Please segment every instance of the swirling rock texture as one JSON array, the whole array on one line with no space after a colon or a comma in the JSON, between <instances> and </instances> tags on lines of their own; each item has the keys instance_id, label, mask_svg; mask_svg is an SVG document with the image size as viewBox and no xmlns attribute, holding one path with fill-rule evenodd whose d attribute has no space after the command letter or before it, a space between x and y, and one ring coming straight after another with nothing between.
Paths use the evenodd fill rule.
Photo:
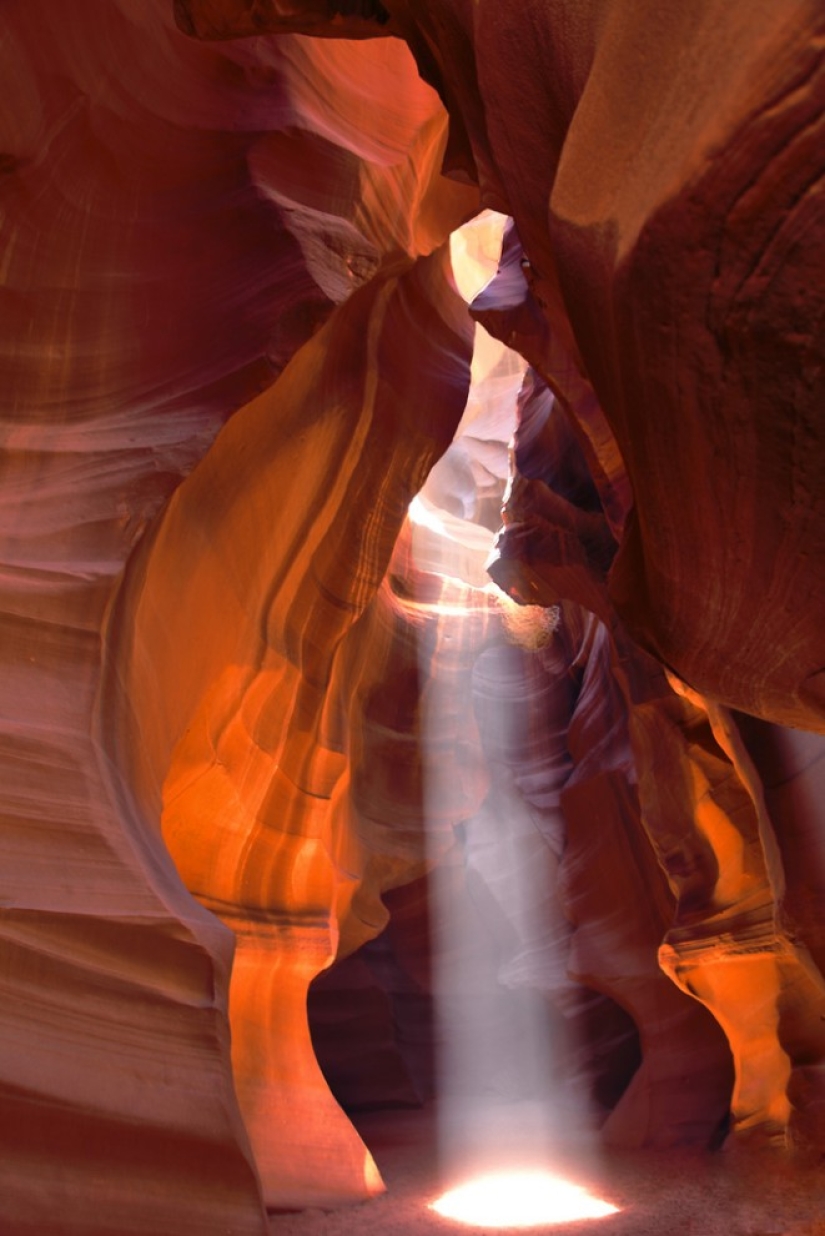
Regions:
<instances>
[{"instance_id":1,"label":"swirling rock texture","mask_svg":"<svg viewBox=\"0 0 825 1236\"><path fill-rule=\"evenodd\" d=\"M425 873L436 863L492 929L499 979L515 993L536 990L562 1028L557 1083L585 1096L607 1140L640 1146L680 1143L825 1147L825 1001L822 930L823 538L822 7L812 0L730 2L375 0L77 0L58 22L43 0L9 0L0 14L3 95L0 194L4 481L0 497L3 789L0 1228L6 1233L264 1233L266 1208L350 1201L381 1188L376 1169L316 1064L306 1010L309 985L337 957L356 956L324 980L372 1002L363 1039L382 1044L382 1085L355 1054L342 1066L334 999L315 1037L334 1090L352 1106L426 1098L430 932L439 928ZM511 216L498 275L474 302L473 315L530 364L525 379L505 351L489 367L449 274L446 238L485 205ZM490 862L490 836L509 827L543 880L527 912L511 900L517 873ZM518 418L504 520L489 572L525 609L498 597L482 570L506 465L507 408ZM430 472L413 523L405 511Z\"/></svg>"},{"instance_id":2,"label":"swirling rock texture","mask_svg":"<svg viewBox=\"0 0 825 1236\"><path fill-rule=\"evenodd\" d=\"M4 424L3 547L3 936L2 1227L5 1232L261 1231L264 1220L259 1175L232 1080L227 1007L233 937L187 893L162 841L143 771L143 747L111 759L121 711L115 665L101 693L101 632L122 568L150 524L230 414L270 381L342 297L382 266L409 265L475 208L476 194L442 180L438 172L446 125L440 107L400 44L350 47L301 41L213 52L179 33L165 4L77 5L60 32L37 5L4 6L3 321ZM404 338L428 294L426 269L394 300L389 272L342 327L350 344L378 349L387 312ZM365 603L389 535L378 494L376 524L363 528L374 564L331 611ZM389 527L427 468L423 429L400 481L384 474ZM359 423L353 415L332 433L322 485L332 487L330 516L349 485L338 455ZM170 594L198 573L198 548L181 546L185 557L168 565ZM234 631L217 623L204 645L187 633L198 661L212 641L219 659ZM309 489L291 543L302 544L314 517ZM445 364L450 399L461 412L461 365ZM376 111L370 94L381 76L397 107ZM174 727L187 701L169 682L168 706ZM162 749L172 729L154 717L151 755ZM364 380L353 361L333 401ZM273 141L297 151L272 174ZM264 536L278 537L278 509L268 515ZM384 382L414 385L397 367ZM357 432L366 438L374 389ZM356 499L348 517L363 525L363 508ZM153 665L144 692L162 685ZM435 438L450 439L450 412ZM362 55L364 70L352 75L352 55ZM295 413L311 435L312 412Z\"/></svg>"}]
</instances>

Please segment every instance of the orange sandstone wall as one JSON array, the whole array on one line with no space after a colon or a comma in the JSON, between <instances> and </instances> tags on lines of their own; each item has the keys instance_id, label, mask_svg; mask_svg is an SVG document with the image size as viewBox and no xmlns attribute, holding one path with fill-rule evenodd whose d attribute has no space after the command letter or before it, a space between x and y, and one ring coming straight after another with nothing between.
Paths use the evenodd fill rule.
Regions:
<instances>
[{"instance_id":1,"label":"orange sandstone wall","mask_svg":"<svg viewBox=\"0 0 825 1236\"><path fill-rule=\"evenodd\" d=\"M399 44L356 50L298 40L242 49L206 49L178 32L168 5L83 1L57 24L42 6L12 3L3 8L2 268L3 482L0 504L2 559L2 943L0 1227L12 1233L263 1232L264 1214L260 1176L232 1077L228 1006L235 937L184 888L129 758L112 757L120 711L116 670L101 675L105 626L124 566L163 506L233 412L270 382L337 304L378 269L431 250L474 207L475 193L441 182L438 171L445 127L440 107ZM383 75L396 106L378 113L369 92ZM170 564L173 584L197 569L192 557ZM153 741L162 743L167 724L157 714ZM414 188L418 210L399 209ZM340 64L360 55L358 75Z\"/></svg>"},{"instance_id":2,"label":"orange sandstone wall","mask_svg":"<svg viewBox=\"0 0 825 1236\"><path fill-rule=\"evenodd\" d=\"M436 752L447 766L461 740L472 771L435 823L448 861L454 825L484 816L503 776L545 827L548 927L565 941L567 962L543 990L558 1009L581 1009L585 990L634 1020L642 1059L600 1112L606 1137L622 1144L713 1143L729 1124L737 1140L822 1146L823 979L818 744L823 725L822 298L822 9L814 0L678 3L612 0L461 4L456 1L77 0L58 21L43 0L8 0L0 13L0 370L3 390L0 537L2 868L0 872L0 1227L10 1235L264 1232L265 1206L345 1200L381 1187L369 1156L329 1093L310 1046L305 992L316 973L382 930L397 885L396 956L426 982L414 925L404 937L403 888L424 873L420 711L431 682L456 686ZM513 473L491 574L515 598L562 612L552 645L518 652L511 675L485 677L493 704L525 718L525 750L502 759L477 719L462 727L475 666L506 625L504 603L415 563L405 508L460 423L470 382L471 322L446 273L445 239L483 204L513 217L499 272L471 312L532 365L518 401Z\"/></svg>"}]
</instances>

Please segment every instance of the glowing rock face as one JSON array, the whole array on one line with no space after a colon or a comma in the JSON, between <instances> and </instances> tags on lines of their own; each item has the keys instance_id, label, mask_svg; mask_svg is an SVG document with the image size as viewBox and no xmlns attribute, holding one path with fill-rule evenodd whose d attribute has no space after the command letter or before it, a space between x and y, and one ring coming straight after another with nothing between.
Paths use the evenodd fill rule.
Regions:
<instances>
[{"instance_id":1,"label":"glowing rock face","mask_svg":"<svg viewBox=\"0 0 825 1236\"><path fill-rule=\"evenodd\" d=\"M387 920L379 895L385 886L403 882L421 861L421 828L391 833L400 806L416 807L415 783L395 782L395 801L362 790L373 765L360 751L363 700L389 689L405 653L381 585L407 508L429 465L447 447L466 400L472 327L463 304L446 283L446 255L439 252L403 274L376 280L350 297L269 392L237 413L212 450L209 461L179 488L147 557L130 578L121 600L133 615L133 639L118 652L131 703L117 746L146 805L163 795L163 837L188 888L234 930L239 945L229 991L233 1073L268 1205L331 1204L375 1193L378 1175L351 1126L333 1100L312 1054L305 1009L309 982L337 956L364 942ZM197 568L171 586L171 567L194 541L202 542ZM425 324L422 347L408 353L393 341ZM268 532L262 541L247 534L252 511L257 528ZM335 386L339 364L346 367L334 398L324 395ZM406 716L405 692L396 690L396 707ZM166 712L164 729L148 721ZM358 571L342 569L351 553Z\"/></svg>"},{"instance_id":2,"label":"glowing rock face","mask_svg":"<svg viewBox=\"0 0 825 1236\"><path fill-rule=\"evenodd\" d=\"M468 383L470 323L447 284L438 247L485 199L515 217L501 272L474 312L539 370L522 392L514 481L494 571L509 589L542 606L562 601L557 670L536 657L519 686L529 735L510 763L525 802L554 792L568 831L548 891L548 915L570 946L554 995L578 1008L575 992L605 992L637 1022L645 1056L603 1100L604 1135L622 1143L709 1142L732 1111L732 1135L825 1145L822 743L740 723L720 700L780 722L823 729L822 247L822 10L813 0L707 0L700 20L680 2L380 3L78 0L58 25L46 0L11 0L0 7L1 75L8 98L0 157L3 485L0 494L0 784L3 798L0 906L0 1190L3 1230L97 1236L137 1230L261 1236L264 1203L364 1196L379 1186L370 1161L314 1064L306 1021L306 985L321 967L382 929L385 890L422 875L419 636L430 638L432 674L454 682L500 618L491 600L470 604L461 648L443 617L460 609L452 584L409 571L405 506L461 419ZM445 839L484 801L487 772L483 758L443 810ZM466 511L486 462L478 443L450 464L444 490ZM377 43L283 35L204 45L175 27L172 7L189 33L260 35L263 27L358 37L388 31L402 37ZM445 717L440 758L466 737L466 718ZM418 78L405 37L453 112ZM709 695L670 688L662 662ZM406 953L424 987L427 967L414 945ZM442 157L464 183L440 176Z\"/></svg>"},{"instance_id":3,"label":"glowing rock face","mask_svg":"<svg viewBox=\"0 0 825 1236\"><path fill-rule=\"evenodd\" d=\"M0 1060L0 1224L6 1231L117 1232L123 1227L257 1236L266 1227L254 1141L256 1095L273 1077L265 1061L243 1095L231 1066L243 1034L230 1035L228 989L236 936L192 896L191 855L175 866L159 829L164 757L180 740L187 685L150 658L144 673L159 706L132 730L117 663L134 627L126 601L110 622L123 571L144 534L238 408L268 386L331 313L385 261L399 272L436 248L477 204L475 189L448 184L439 174L447 118L401 42L360 44L355 52L340 43L283 42L207 49L175 29L171 3L78 4L61 34L49 25L39 3L5 5L0 16L0 60L12 105L4 115L0 170L2 271L3 479L0 518L2 873ZM309 1045L303 997L310 973L330 960L337 937L325 898L322 946L277 982L291 1042L302 1043L303 1078L326 1093ZM245 670L232 659L233 629L211 627L209 601L189 624L195 670L209 674L215 652L222 683ZM361 1196L377 1187L375 1170L343 1114L335 1111L319 1153L343 1164L343 1145ZM246 1060L254 1060L258 1024L243 999L260 944L241 937L233 1015L248 1024ZM175 559L170 579L196 587L206 518ZM329 389L352 386L351 336L338 347ZM398 452L415 475L393 507L396 524L427 463L405 445ZM254 539L283 535L276 516L237 537L255 561ZM312 850L296 845L296 895L309 912L311 897L302 874ZM247 760L243 725L227 737L233 759ZM393 332L405 336L411 317L401 296ZM34 972L48 988L31 1020ZM117 738L130 728L135 742L123 760ZM339 1198L349 1186L316 1169ZM205 798L204 818L215 824L215 799ZM387 530L378 549L389 555L394 533ZM459 376L453 420L464 409ZM395 100L376 109L368 91ZM44 1173L45 1153L64 1166ZM337 522L345 544L352 524Z\"/></svg>"},{"instance_id":4,"label":"glowing rock face","mask_svg":"<svg viewBox=\"0 0 825 1236\"><path fill-rule=\"evenodd\" d=\"M510 1228L539 1226L601 1218L617 1212L617 1207L592 1196L584 1189L545 1171L534 1170L492 1173L450 1190L430 1207L441 1215L480 1228Z\"/></svg>"}]
</instances>

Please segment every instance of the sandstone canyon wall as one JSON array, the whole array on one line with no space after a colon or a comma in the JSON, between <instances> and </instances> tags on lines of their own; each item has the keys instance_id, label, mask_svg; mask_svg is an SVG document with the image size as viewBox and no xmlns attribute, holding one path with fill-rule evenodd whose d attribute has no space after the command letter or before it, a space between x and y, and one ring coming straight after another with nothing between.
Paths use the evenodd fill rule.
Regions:
<instances>
[{"instance_id":1,"label":"sandstone canyon wall","mask_svg":"<svg viewBox=\"0 0 825 1236\"><path fill-rule=\"evenodd\" d=\"M401 1039L429 998L432 863L445 867L459 898L484 886L481 931L501 923L500 977L515 995L538 991L564 1033L556 1083L583 1098L604 1139L623 1145L825 1147L822 813L824 626L822 196L825 19L814 0L672 3L267 0L78 0L57 24L43 0L12 0L3 7L0 202L3 408L2 563L2 847L0 1065L0 1230L10 1234L264 1233L266 1208L347 1201L381 1188L374 1163L330 1091L345 1091L334 1000L324 1077L310 1039L307 993L361 988L373 1002L364 1039L382 1050L384 1091L367 1054L349 1063L348 1102L417 1101L430 1085ZM497 273L468 310L451 277L448 237L486 206L510 216ZM490 832L529 836L543 932L527 932L487 854ZM509 465L502 526L485 572ZM417 522L406 511L429 476ZM503 344L478 341L473 317Z\"/></svg>"}]
</instances>

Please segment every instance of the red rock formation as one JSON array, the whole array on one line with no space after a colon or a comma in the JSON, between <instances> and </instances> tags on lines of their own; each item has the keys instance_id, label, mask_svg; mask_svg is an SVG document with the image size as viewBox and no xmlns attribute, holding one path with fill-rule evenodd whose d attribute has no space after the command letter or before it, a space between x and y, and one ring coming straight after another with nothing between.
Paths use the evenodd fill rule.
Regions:
<instances>
[{"instance_id":1,"label":"red rock formation","mask_svg":"<svg viewBox=\"0 0 825 1236\"><path fill-rule=\"evenodd\" d=\"M672 909L663 905L662 924L670 919L659 954L660 965L686 992L704 1001L725 1030L733 1057L736 1078L731 1099L732 1128L737 1137L816 1143L822 1097L818 1069L809 1067L825 1053L822 1018L825 983L805 940L798 938L792 905L787 901L781 846L764 799L758 771L746 752L734 720L723 706L704 700L671 678L680 700L641 651L632 649L611 608L607 580L610 536L593 487L588 485L566 421L541 384L531 379L521 403L521 426L516 438L517 478L511 489L493 574L541 605L561 594L574 597L608 621L633 754L631 765L639 784L639 807L629 815L643 825L677 902ZM599 814L618 815L628 792L618 783ZM589 759L602 780L615 756L602 746L598 760ZM577 834L575 796L566 791L571 845ZM711 1093L724 1075L718 1050L711 1068ZM668 1101L667 1127L677 1129L676 1107ZM632 1008L644 1041L646 1020L640 1007ZM709 1096L697 1105L709 1119L714 1100ZM644 984L644 998L652 998L656 985L649 977ZM585 934L592 933L599 916L594 907ZM645 882L651 898L656 880L649 873ZM694 1100L699 1096L696 1075L689 1086ZM603 676L598 698L610 695ZM633 1086L642 1087L644 1070L639 1071ZM702 1038L691 1028L694 1051ZM644 1067L650 1068L655 1055L648 1050ZM575 724L570 733L571 745L578 741ZM643 934L638 925L634 937L638 947ZM625 963L624 983L634 970ZM611 1117L616 1125L622 1106Z\"/></svg>"},{"instance_id":2,"label":"red rock formation","mask_svg":"<svg viewBox=\"0 0 825 1236\"><path fill-rule=\"evenodd\" d=\"M9 0L0 15L4 83L0 196L4 483L0 496L3 817L0 1230L14 1235L264 1232L264 1206L340 1201L380 1187L368 1153L331 1097L312 1052L305 1003L311 978L384 928L391 891L423 877L425 816L460 892L459 859L486 882L489 916L521 941L500 969L516 996L536 987L558 1016L584 1024L593 1001L620 1036L630 1014L642 1045L639 1070L595 1031L582 1055L569 1043L563 1069L610 1074L600 1112L608 1139L640 1145L717 1139L729 1105L736 1139L823 1146L822 874L812 807L819 746L774 725L823 730L822 320L822 8L812 0L703 0L697 8L635 0L459 4L456 0L178 0L78 0L57 27L41 0ZM563 615L551 644L546 617L517 620L484 587L478 549L494 516L503 461L499 407L483 414L433 474L429 510L440 536L403 524L407 505L462 419L470 376L470 321L444 274L444 241L483 202L513 216L501 269L472 312L533 366L522 392L505 524L490 571L511 594ZM506 905L509 878L491 868L485 838L511 811L514 831L532 832L547 894L536 898L555 952ZM388 936L404 981L426 994L421 916L400 913ZM421 776L424 747L449 790L434 811ZM523 727L508 745L482 702ZM438 691L437 729L425 739L420 718ZM730 705L767 720L739 723Z\"/></svg>"},{"instance_id":3,"label":"red rock formation","mask_svg":"<svg viewBox=\"0 0 825 1236\"><path fill-rule=\"evenodd\" d=\"M442 113L399 44L363 45L361 66L379 61L396 106L376 113L356 82L376 85L375 73L335 69L349 48L295 41L251 48L208 50L176 31L166 4L102 4L85 0L57 27L36 4L8 4L2 13L4 82L15 107L5 116L3 174L3 642L3 1037L0 1126L4 1129L0 1224L7 1233L157 1231L262 1232L264 1220L258 1174L232 1083L226 1006L233 937L184 890L153 818L136 806L135 789L106 753L122 707L114 674L100 691L101 631L125 561L177 484L207 449L222 421L277 373L334 305L376 268L428 250L472 208L474 194L439 180ZM279 131L295 158L273 170L270 154ZM174 583L196 569L190 554L172 566ZM417 211L397 209L415 184ZM162 743L166 727L158 715L154 740Z\"/></svg>"},{"instance_id":4,"label":"red rock formation","mask_svg":"<svg viewBox=\"0 0 825 1236\"><path fill-rule=\"evenodd\" d=\"M717 1024L701 1007L681 994L659 967L659 946L674 917L673 897L654 848L649 845L649 816L636 774L640 764L632 743L634 724L621 688L622 679L606 628L591 618L582 633L582 646L577 659L584 671L568 738L576 766L563 791L562 804L568 825L564 880L568 913L576 925L569 965L572 975L592 988L606 992L631 1013L641 1036L642 1063L604 1127L605 1139L620 1145L711 1144L720 1134L729 1108L731 1083L730 1049ZM678 757L666 765L657 752L657 766L668 780L679 765ZM650 669L639 663L633 669L642 680L650 676Z\"/></svg>"},{"instance_id":5,"label":"red rock formation","mask_svg":"<svg viewBox=\"0 0 825 1236\"><path fill-rule=\"evenodd\" d=\"M360 760L350 758L352 712L373 688L389 689L383 675L406 677L396 650L365 610L383 579L401 522L435 455L446 448L466 402L471 326L463 302L443 284L442 254L406 274L377 278L349 299L265 395L234 416L199 469L182 485L121 599L115 662L132 717L119 748L148 811L163 791L163 837L187 887L235 930L237 952L230 991L234 1079L269 1205L338 1201L371 1191L378 1176L357 1140L346 1150L348 1123L330 1101L310 1047L305 1005L309 981L333 960L345 929L344 952L375 932L387 918L378 893L421 862L420 825L407 841L389 831L374 789L362 803ZM419 346L399 350L394 342L418 330ZM414 785L398 782L395 793L402 803ZM193 568L179 575L175 566L187 560Z\"/></svg>"},{"instance_id":6,"label":"red rock formation","mask_svg":"<svg viewBox=\"0 0 825 1236\"><path fill-rule=\"evenodd\" d=\"M238 0L180 0L179 20L207 38L300 27L330 34L352 21L351 33L400 33L410 42L424 76L436 85L451 114L447 166L478 181L484 202L513 216L528 256L530 291L523 294L531 359L566 402L593 457L608 516L621 528L630 509L612 489L620 457L632 488L633 508L610 583L611 597L636 639L700 691L736 706L792 724L821 729L823 522L819 502L822 442L816 417L823 398L820 206L823 17L814 0L785 5L707 2L696 15L646 0L585 6L560 0L533 0L517 9L486 4L468 9L452 0L392 0L386 5L305 4L253 6ZM712 485L714 504L695 501L698 485Z\"/></svg>"},{"instance_id":7,"label":"red rock formation","mask_svg":"<svg viewBox=\"0 0 825 1236\"><path fill-rule=\"evenodd\" d=\"M435 1L409 9L427 46L429 72L440 74L468 135L468 144L486 197L514 217L529 263L528 282L542 328L531 344L537 366L569 406L583 440L600 463L593 474L611 522L616 518L610 485L618 448L632 488L633 508L610 579L610 597L635 638L698 690L721 701L798 726L824 728L817 684L823 661L822 436L818 426L823 389L821 202L822 12L818 4L707 4L691 15L677 5L626 4L582 5L477 6L462 26L459 7ZM581 409L585 381L592 386L614 442ZM469 44L476 65L477 92L455 66L466 63Z\"/></svg>"}]
</instances>

